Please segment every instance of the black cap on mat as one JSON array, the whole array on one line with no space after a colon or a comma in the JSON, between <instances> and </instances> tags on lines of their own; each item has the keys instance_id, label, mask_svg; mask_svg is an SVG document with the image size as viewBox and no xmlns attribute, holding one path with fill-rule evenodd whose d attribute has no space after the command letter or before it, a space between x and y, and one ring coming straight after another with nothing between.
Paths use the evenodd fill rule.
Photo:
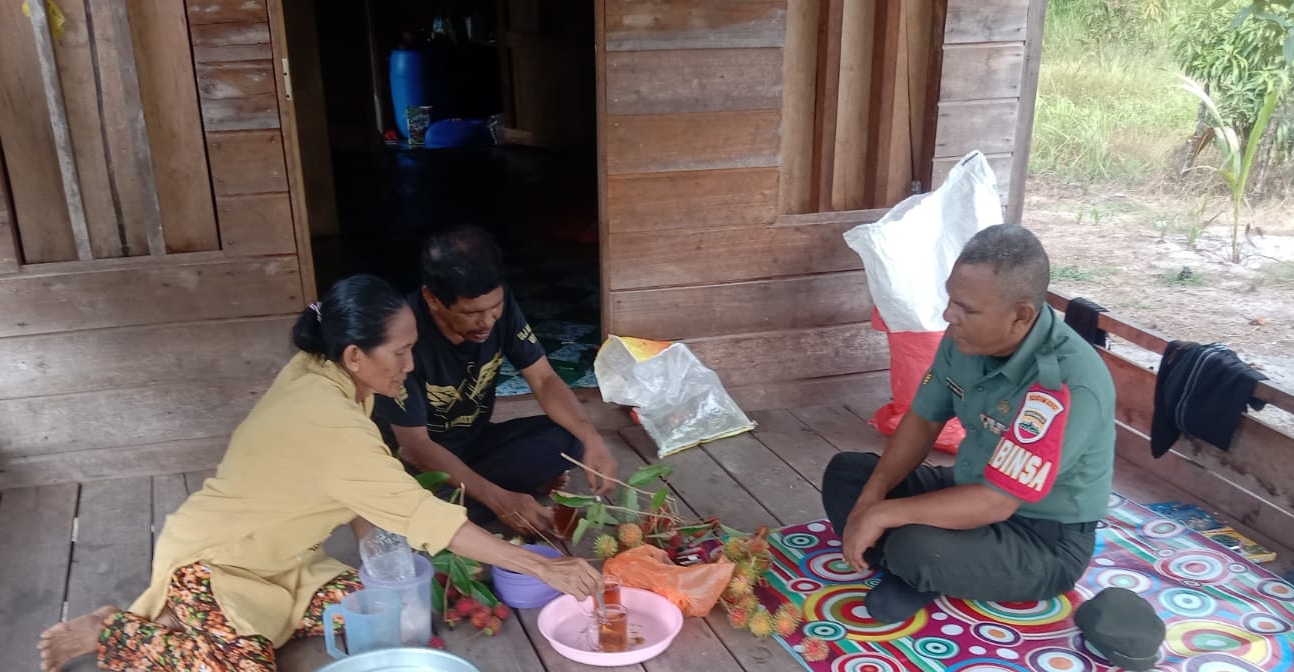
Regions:
<instances>
[{"instance_id":1,"label":"black cap on mat","mask_svg":"<svg viewBox=\"0 0 1294 672\"><path fill-rule=\"evenodd\" d=\"M1103 655L1113 664L1132 672L1142 672L1150 669L1157 663L1159 649L1165 638L1165 625L1148 602L1133 592L1124 588L1113 587L1105 589L1078 607L1074 615L1074 620L1090 646Z\"/></svg>"}]
</instances>

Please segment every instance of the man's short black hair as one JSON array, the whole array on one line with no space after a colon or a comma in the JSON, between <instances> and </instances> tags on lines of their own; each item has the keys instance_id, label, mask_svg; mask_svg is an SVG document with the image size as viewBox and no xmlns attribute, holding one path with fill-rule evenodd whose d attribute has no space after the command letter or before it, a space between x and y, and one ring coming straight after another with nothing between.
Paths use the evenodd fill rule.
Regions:
<instances>
[{"instance_id":1,"label":"man's short black hair","mask_svg":"<svg viewBox=\"0 0 1294 672\"><path fill-rule=\"evenodd\" d=\"M958 264L991 266L1005 294L1004 298L1008 303L1027 301L1040 310L1045 302L1050 278L1049 260L1044 248L1036 236L1022 226L1014 224L998 224L979 231L966 245L957 260Z\"/></svg>"},{"instance_id":2,"label":"man's short black hair","mask_svg":"<svg viewBox=\"0 0 1294 672\"><path fill-rule=\"evenodd\" d=\"M429 237L424 246L421 257L422 284L446 307L452 306L459 298L470 299L489 293L503 284L502 255L492 236L481 228L471 225L458 225Z\"/></svg>"}]
</instances>

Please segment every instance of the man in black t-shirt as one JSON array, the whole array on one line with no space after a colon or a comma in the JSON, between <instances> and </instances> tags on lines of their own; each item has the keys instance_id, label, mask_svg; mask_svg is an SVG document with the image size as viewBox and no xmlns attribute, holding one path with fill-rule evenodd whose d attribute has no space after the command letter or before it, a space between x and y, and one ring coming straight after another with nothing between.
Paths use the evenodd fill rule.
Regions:
<instances>
[{"instance_id":1,"label":"man in black t-shirt","mask_svg":"<svg viewBox=\"0 0 1294 672\"><path fill-rule=\"evenodd\" d=\"M411 470L448 472L451 486L465 486L470 517L478 523L496 517L522 533L551 529L552 511L538 503L534 495L546 493L571 466L562 453L583 461L591 470L615 478L617 464L568 386L551 367L541 346L502 279L501 254L489 234L476 227L461 227L430 237L422 252L423 287L408 298L417 319L418 339L414 349L414 367L401 394L394 398L377 395L374 416L388 442ZM505 358L522 374L546 414L491 424L497 375ZM586 470L593 492L606 495L615 484Z\"/></svg>"}]
</instances>

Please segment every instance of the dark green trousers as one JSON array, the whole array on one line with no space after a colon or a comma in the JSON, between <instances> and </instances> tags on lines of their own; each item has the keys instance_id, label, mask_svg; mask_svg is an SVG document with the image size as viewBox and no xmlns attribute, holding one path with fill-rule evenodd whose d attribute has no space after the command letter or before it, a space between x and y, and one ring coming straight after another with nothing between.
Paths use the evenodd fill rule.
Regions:
<instances>
[{"instance_id":1,"label":"dark green trousers","mask_svg":"<svg viewBox=\"0 0 1294 672\"><path fill-rule=\"evenodd\" d=\"M1089 564L1095 546L1095 522L1068 524L1016 515L999 523L966 530L951 530L922 525L908 525L888 530L865 556L869 563L904 580L918 590L967 599L998 601L1034 601L1048 599L1072 589ZM872 453L840 453L833 458L823 476L822 497L825 511L837 535L842 536L847 517L880 457ZM905 497L954 486L952 468L922 465L887 495L889 499Z\"/></svg>"}]
</instances>

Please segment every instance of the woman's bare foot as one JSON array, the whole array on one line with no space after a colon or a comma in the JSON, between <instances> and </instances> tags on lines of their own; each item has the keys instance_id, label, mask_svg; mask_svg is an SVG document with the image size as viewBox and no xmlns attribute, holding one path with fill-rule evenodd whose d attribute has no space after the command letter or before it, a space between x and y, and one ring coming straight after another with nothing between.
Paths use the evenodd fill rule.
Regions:
<instances>
[{"instance_id":1,"label":"woman's bare foot","mask_svg":"<svg viewBox=\"0 0 1294 672\"><path fill-rule=\"evenodd\" d=\"M45 672L57 672L71 659L96 652L99 634L103 629L105 620L121 610L111 606L104 606L91 613L80 616L70 621L59 623L47 629L41 634L38 646L41 657L41 669Z\"/></svg>"}]
</instances>

